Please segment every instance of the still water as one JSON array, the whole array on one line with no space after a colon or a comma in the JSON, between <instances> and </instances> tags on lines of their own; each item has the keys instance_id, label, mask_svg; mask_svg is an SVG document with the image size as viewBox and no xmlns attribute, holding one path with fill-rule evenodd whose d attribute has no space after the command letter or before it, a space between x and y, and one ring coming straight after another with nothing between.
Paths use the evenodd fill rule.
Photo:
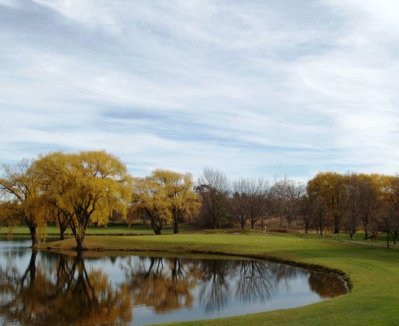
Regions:
<instances>
[{"instance_id":1,"label":"still water","mask_svg":"<svg viewBox=\"0 0 399 326\"><path fill-rule=\"evenodd\" d=\"M316 302L345 293L346 287L342 280L329 274L318 273L288 265L256 260L189 256L179 257L160 255L137 254L130 256L91 258L76 257L42 252L33 252L28 248L30 241L0 241L0 324L12 325L142 325L165 322L223 317L300 306Z\"/></svg>"}]
</instances>

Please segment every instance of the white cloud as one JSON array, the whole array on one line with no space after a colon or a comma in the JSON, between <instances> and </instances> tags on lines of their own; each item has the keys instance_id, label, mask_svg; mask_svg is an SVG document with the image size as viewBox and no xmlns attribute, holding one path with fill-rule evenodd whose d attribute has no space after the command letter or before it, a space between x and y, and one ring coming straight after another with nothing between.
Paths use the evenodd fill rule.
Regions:
<instances>
[{"instance_id":1,"label":"white cloud","mask_svg":"<svg viewBox=\"0 0 399 326\"><path fill-rule=\"evenodd\" d=\"M204 166L214 166L233 176L246 175L287 175L302 179L323 169L376 171L393 173L396 169L399 124L397 84L399 69L396 52L399 23L394 17L399 5L394 1L321 0L304 4L251 1L109 1L35 0L28 6L13 9L13 16L0 22L0 38L6 49L0 53L0 112L3 126L0 132L0 147L3 161L36 155L47 150L103 148L115 153L128 163L133 173L144 173L156 167L166 167L198 174ZM0 5L10 5L6 0L0 0Z\"/></svg>"}]
</instances>

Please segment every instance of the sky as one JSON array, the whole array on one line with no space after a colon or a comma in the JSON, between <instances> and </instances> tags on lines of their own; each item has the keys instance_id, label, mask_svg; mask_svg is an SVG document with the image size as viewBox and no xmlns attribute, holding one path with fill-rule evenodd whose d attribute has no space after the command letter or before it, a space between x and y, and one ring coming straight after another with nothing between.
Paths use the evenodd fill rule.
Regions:
<instances>
[{"instance_id":1,"label":"sky","mask_svg":"<svg viewBox=\"0 0 399 326\"><path fill-rule=\"evenodd\" d=\"M297 180L305 180L322 171L395 173L399 171L399 1L393 0L125 0L0 0L0 163L13 164L23 158L31 158L54 151L106 150L120 158L134 176L145 176L158 167L200 175L204 167L222 170L229 178L250 177L280 178L285 176Z\"/></svg>"}]
</instances>

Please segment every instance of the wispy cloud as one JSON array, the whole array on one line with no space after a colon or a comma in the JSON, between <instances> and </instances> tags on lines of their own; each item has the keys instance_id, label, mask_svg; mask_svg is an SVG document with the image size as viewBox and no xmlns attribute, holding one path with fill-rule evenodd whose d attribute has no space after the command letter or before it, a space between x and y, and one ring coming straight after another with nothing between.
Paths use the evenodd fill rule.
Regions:
<instances>
[{"instance_id":1,"label":"wispy cloud","mask_svg":"<svg viewBox=\"0 0 399 326\"><path fill-rule=\"evenodd\" d=\"M396 16L399 6L396 1L356 0L285 1L179 0L130 1L80 0L0 0L0 115L2 123L0 134L0 161L10 162L54 150L105 149L121 157L129 166L132 173L142 175L157 167L163 167L200 174L204 166L219 168L232 177L261 175L267 177L286 175L303 180L321 170L356 171L396 173L399 156L399 123L397 80L399 69L397 43L399 36L399 22Z\"/></svg>"}]
</instances>

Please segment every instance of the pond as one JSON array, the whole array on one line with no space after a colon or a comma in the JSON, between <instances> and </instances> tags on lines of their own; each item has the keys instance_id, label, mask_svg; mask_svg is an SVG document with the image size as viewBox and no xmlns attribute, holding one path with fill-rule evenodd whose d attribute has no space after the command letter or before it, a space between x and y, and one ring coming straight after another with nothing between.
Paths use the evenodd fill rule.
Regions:
<instances>
[{"instance_id":1,"label":"pond","mask_svg":"<svg viewBox=\"0 0 399 326\"><path fill-rule=\"evenodd\" d=\"M330 298L346 292L346 285L340 278L330 274L315 272L285 264L241 258L204 256L176 256L142 253L129 256L91 258L75 257L52 253L31 251L28 247L30 241L0 241L0 324L31 325L96 325L103 324L142 325L165 322L214 318L301 306Z\"/></svg>"}]
</instances>

